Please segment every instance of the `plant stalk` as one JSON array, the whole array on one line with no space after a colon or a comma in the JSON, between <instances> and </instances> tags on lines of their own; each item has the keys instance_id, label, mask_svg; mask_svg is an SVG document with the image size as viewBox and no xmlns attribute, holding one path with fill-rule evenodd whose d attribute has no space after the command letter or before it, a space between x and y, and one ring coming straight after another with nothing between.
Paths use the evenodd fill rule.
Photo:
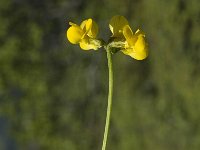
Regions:
<instances>
[{"instance_id":1,"label":"plant stalk","mask_svg":"<svg viewBox=\"0 0 200 150\"><path fill-rule=\"evenodd\" d=\"M113 89L113 74L112 59L112 54L109 48L107 46L106 50L107 54L108 65L109 79L109 84L108 99L107 111L106 120L105 128L104 133L102 148L102 150L106 150L106 146L108 135L109 128L110 122L111 111L112 105Z\"/></svg>"}]
</instances>

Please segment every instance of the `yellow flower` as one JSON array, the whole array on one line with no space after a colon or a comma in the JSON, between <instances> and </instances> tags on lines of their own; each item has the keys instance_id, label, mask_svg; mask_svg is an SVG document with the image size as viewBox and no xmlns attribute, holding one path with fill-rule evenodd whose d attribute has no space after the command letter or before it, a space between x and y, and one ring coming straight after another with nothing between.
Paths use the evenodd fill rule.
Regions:
<instances>
[{"instance_id":1,"label":"yellow flower","mask_svg":"<svg viewBox=\"0 0 200 150\"><path fill-rule=\"evenodd\" d=\"M130 56L135 59L137 60L141 60L145 59L148 55L148 50L147 43L146 43L144 38L145 38L144 32L143 34L139 29L135 32L135 34L134 35L130 27L128 26L130 25L126 25L123 29L123 34L126 40L125 45L125 49L122 50L123 53Z\"/></svg>"},{"instance_id":2,"label":"yellow flower","mask_svg":"<svg viewBox=\"0 0 200 150\"><path fill-rule=\"evenodd\" d=\"M121 50L124 54L128 55L137 60L141 60L145 59L148 55L148 49L147 44L145 40L145 35L138 29L133 35L133 33L129 25L128 26L128 21L122 16L114 16L111 20L109 25L110 29L113 34L112 37L121 38L125 40L124 48Z\"/></svg>"},{"instance_id":3,"label":"yellow flower","mask_svg":"<svg viewBox=\"0 0 200 150\"><path fill-rule=\"evenodd\" d=\"M82 49L84 50L88 50L92 49L96 50L101 47L101 41L97 40L96 37L98 33L98 26L95 21L94 21L91 19L87 19L82 22L80 26L71 22L68 23L72 26L67 30L66 35L68 40L73 44L79 44Z\"/></svg>"},{"instance_id":4,"label":"yellow flower","mask_svg":"<svg viewBox=\"0 0 200 150\"><path fill-rule=\"evenodd\" d=\"M109 27L113 35L111 36L114 37L118 37L122 36L123 28L125 25L128 25L128 22L126 18L122 16L116 15L117 16L112 17L109 24Z\"/></svg>"}]
</instances>

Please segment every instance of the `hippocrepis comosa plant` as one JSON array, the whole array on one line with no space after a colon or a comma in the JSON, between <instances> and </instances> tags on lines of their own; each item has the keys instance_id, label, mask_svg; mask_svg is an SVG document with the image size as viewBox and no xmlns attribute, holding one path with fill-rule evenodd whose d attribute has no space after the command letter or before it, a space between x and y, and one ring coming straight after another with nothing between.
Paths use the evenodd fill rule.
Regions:
<instances>
[{"instance_id":1,"label":"hippocrepis comosa plant","mask_svg":"<svg viewBox=\"0 0 200 150\"><path fill-rule=\"evenodd\" d=\"M69 22L70 26L67 31L66 34L67 38L71 44L79 44L80 48L87 51L88 50L97 50L101 48L102 47L106 50L107 54L109 74L109 81L108 102L106 120L103 140L102 149L103 150L107 149L106 148L107 139L110 121L110 117L112 105L113 85L113 76L112 59L112 55L120 51L126 55L128 55L133 58L137 60L141 60L145 59L148 55L148 45L146 41L145 40L145 34L140 30L139 29L134 33L130 27L128 22L126 18L122 16L117 15L117 16L112 17L109 24L109 27L112 33L112 35L108 41L108 42L103 41L102 39L98 39L97 37L98 33L98 26L96 22L90 18L85 20L79 25L75 24L76 23Z\"/></svg>"}]
</instances>

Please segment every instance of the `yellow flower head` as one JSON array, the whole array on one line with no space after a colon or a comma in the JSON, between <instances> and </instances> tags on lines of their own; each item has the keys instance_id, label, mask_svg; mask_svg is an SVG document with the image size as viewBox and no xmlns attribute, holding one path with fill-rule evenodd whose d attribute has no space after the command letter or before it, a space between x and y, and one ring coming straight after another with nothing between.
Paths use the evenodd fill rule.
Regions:
<instances>
[{"instance_id":1,"label":"yellow flower head","mask_svg":"<svg viewBox=\"0 0 200 150\"><path fill-rule=\"evenodd\" d=\"M145 59L148 55L148 50L147 43L145 41L145 37L144 33L143 33L138 29L135 33L134 35L130 27L128 26L130 25L126 25L123 29L123 34L126 40L125 47L125 49L121 51L125 54L130 56L135 59L140 60L141 60Z\"/></svg>"},{"instance_id":2,"label":"yellow flower head","mask_svg":"<svg viewBox=\"0 0 200 150\"><path fill-rule=\"evenodd\" d=\"M69 22L70 26L66 33L67 39L73 44L79 44L80 48L84 50L88 50L92 49L96 50L103 46L108 47L112 53L116 53L116 52L121 51L125 54L128 55L137 60L141 60L145 59L148 55L148 45L146 41L145 40L145 34L141 31L138 29L134 34L132 31L126 18L122 16L117 15L113 17L112 17L109 24L109 27L112 33L111 39L106 43L102 40L100 40L96 39L98 32L98 27L96 23L96 22L91 19L87 19L85 20L79 25Z\"/></svg>"},{"instance_id":3,"label":"yellow flower head","mask_svg":"<svg viewBox=\"0 0 200 150\"><path fill-rule=\"evenodd\" d=\"M96 22L91 19L87 19L82 22L80 26L71 22L69 24L72 26L67 30L66 35L68 40L73 44L80 44L80 47L84 50L88 50L92 49L96 50L101 47L101 44L99 40L95 39L98 33L98 24L97 26Z\"/></svg>"},{"instance_id":4,"label":"yellow flower head","mask_svg":"<svg viewBox=\"0 0 200 150\"><path fill-rule=\"evenodd\" d=\"M128 22L126 18L122 16L117 15L113 17L112 17L109 24L109 27L113 35L111 36L113 37L117 37L122 36L123 28L125 25L128 25Z\"/></svg>"},{"instance_id":5,"label":"yellow flower head","mask_svg":"<svg viewBox=\"0 0 200 150\"><path fill-rule=\"evenodd\" d=\"M138 29L133 35L133 33L129 25L127 20L122 16L114 16L111 20L109 25L110 29L113 34L112 36L118 38L124 38L125 42L125 45L122 51L124 54L128 55L137 60L141 60L145 59L148 55L148 49L147 44L145 40L145 36L143 32L142 32Z\"/></svg>"}]
</instances>

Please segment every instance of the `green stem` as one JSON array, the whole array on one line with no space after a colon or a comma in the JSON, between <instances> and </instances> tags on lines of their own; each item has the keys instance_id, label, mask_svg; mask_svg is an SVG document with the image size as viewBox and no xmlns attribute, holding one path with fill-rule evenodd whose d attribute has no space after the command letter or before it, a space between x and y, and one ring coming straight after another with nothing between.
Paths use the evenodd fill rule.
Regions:
<instances>
[{"instance_id":1,"label":"green stem","mask_svg":"<svg viewBox=\"0 0 200 150\"><path fill-rule=\"evenodd\" d=\"M110 121L110 117L112 105L113 88L113 75L112 60L112 55L110 50L108 49L110 48L106 48L107 54L108 63L109 75L109 85L108 100L107 112L106 121L104 133L103 143L102 146L102 150L105 150L106 149L106 145L107 141L108 133Z\"/></svg>"}]
</instances>

